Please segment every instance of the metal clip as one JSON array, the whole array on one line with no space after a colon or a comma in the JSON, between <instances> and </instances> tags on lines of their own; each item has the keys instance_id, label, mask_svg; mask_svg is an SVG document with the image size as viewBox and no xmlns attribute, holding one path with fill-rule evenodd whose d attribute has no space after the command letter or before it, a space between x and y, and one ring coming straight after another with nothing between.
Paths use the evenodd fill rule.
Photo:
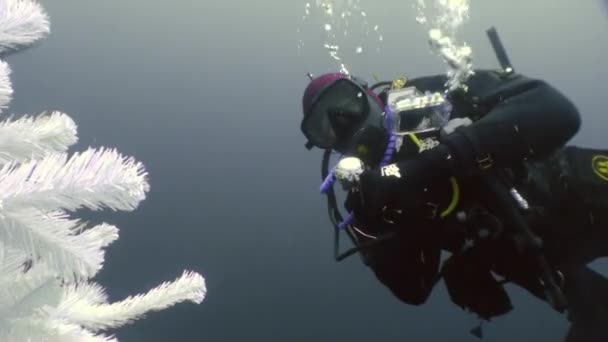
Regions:
<instances>
[{"instance_id":1,"label":"metal clip","mask_svg":"<svg viewBox=\"0 0 608 342\"><path fill-rule=\"evenodd\" d=\"M521 195L517 189L513 188L511 188L510 192L513 197L517 202L519 205L521 209L527 210L530 208L529 205L529 204L525 198Z\"/></svg>"},{"instance_id":2,"label":"metal clip","mask_svg":"<svg viewBox=\"0 0 608 342\"><path fill-rule=\"evenodd\" d=\"M388 206L384 206L381 215L383 220L387 223L391 224L395 224L397 222L386 216L388 215L386 214L393 214L392 216L394 217L391 217L396 219L396 218L403 213L402 210L398 209L391 209L389 213Z\"/></svg>"},{"instance_id":3,"label":"metal clip","mask_svg":"<svg viewBox=\"0 0 608 342\"><path fill-rule=\"evenodd\" d=\"M395 90L404 88L407 83L407 77L403 76L401 77L399 77L393 80L391 86L391 90Z\"/></svg>"},{"instance_id":4,"label":"metal clip","mask_svg":"<svg viewBox=\"0 0 608 342\"><path fill-rule=\"evenodd\" d=\"M491 168L493 165L493 160L492 158L489 154L485 156L477 159L477 162L480 168L484 170Z\"/></svg>"}]
</instances>

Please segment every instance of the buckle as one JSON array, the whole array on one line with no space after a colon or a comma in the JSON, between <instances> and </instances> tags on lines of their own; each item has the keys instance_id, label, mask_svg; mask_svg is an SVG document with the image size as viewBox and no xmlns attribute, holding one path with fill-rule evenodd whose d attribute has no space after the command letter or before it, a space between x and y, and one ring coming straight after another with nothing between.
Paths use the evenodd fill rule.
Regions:
<instances>
[{"instance_id":1,"label":"buckle","mask_svg":"<svg viewBox=\"0 0 608 342\"><path fill-rule=\"evenodd\" d=\"M400 219L403 212L401 209L390 209L386 206L385 205L381 211L381 216L383 221L390 224L396 224L398 219Z\"/></svg>"},{"instance_id":2,"label":"buckle","mask_svg":"<svg viewBox=\"0 0 608 342\"><path fill-rule=\"evenodd\" d=\"M493 160L491 156L491 155L488 154L484 156L479 158L476 160L479 167L483 170L485 170L491 168L493 165Z\"/></svg>"},{"instance_id":3,"label":"buckle","mask_svg":"<svg viewBox=\"0 0 608 342\"><path fill-rule=\"evenodd\" d=\"M391 90L396 90L404 88L408 81L407 77L403 76L396 78L392 81L391 86Z\"/></svg>"}]
</instances>

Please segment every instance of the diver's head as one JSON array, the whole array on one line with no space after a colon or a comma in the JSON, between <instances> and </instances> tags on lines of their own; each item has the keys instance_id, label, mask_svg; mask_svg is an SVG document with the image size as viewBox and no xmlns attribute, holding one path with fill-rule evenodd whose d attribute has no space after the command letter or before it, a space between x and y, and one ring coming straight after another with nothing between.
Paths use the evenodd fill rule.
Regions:
<instances>
[{"instance_id":1,"label":"diver's head","mask_svg":"<svg viewBox=\"0 0 608 342\"><path fill-rule=\"evenodd\" d=\"M340 73L330 73L318 77L312 80L305 90L302 101L304 117L301 124L301 129L311 145L324 149L332 149L342 153L352 146L355 135L360 131L370 126L378 128L382 128L383 103L373 91L363 82L354 77Z\"/></svg>"}]
</instances>

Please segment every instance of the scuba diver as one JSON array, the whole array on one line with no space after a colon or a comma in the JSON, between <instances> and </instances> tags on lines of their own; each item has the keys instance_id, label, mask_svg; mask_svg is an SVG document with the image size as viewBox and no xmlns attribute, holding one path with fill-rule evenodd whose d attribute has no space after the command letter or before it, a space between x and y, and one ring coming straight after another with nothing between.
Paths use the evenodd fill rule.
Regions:
<instances>
[{"instance_id":1,"label":"scuba diver","mask_svg":"<svg viewBox=\"0 0 608 342\"><path fill-rule=\"evenodd\" d=\"M317 147L325 150L322 192L327 193L330 217L336 230L336 257L338 261L357 252L382 284L404 303L417 306L425 303L437 282L443 278L453 303L487 320L507 313L513 308L503 285L510 282L522 287L560 312L567 311L571 326L567 341L598 341L605 337L608 320L608 281L586 266L590 262L608 254L608 152L566 145L580 129L581 118L575 105L557 89L544 81L515 73L495 32L491 30L489 34L502 66L499 70L476 70L463 87L449 92L444 92L447 76L439 75L408 79L404 77L370 86L359 78L340 73L330 73L311 79L302 99L304 117L300 128L308 140L307 148ZM332 184L339 180L347 192L344 206L349 214L345 219L339 212ZM344 230L356 247L338 256L338 233ZM331 173L328 169L329 159L335 152L344 157ZM442 251L450 256L442 263ZM481 338L479 327L472 332Z\"/></svg>"}]
</instances>

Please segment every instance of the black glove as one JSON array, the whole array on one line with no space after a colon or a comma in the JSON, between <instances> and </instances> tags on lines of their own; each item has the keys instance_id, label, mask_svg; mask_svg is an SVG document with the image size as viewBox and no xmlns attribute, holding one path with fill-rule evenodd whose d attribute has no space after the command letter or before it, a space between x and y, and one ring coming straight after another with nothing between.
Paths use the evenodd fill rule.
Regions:
<instances>
[{"instance_id":1,"label":"black glove","mask_svg":"<svg viewBox=\"0 0 608 342\"><path fill-rule=\"evenodd\" d=\"M369 215L377 217L385 212L391 204L396 204L401 208L410 208L415 211L419 209L415 214L426 215L425 210L437 210L429 204L427 190L433 182L446 179L453 174L452 169L453 165L449 148L441 144L434 148L420 153L416 158L399 162L364 172L360 177L360 190L361 206Z\"/></svg>"}]
</instances>

